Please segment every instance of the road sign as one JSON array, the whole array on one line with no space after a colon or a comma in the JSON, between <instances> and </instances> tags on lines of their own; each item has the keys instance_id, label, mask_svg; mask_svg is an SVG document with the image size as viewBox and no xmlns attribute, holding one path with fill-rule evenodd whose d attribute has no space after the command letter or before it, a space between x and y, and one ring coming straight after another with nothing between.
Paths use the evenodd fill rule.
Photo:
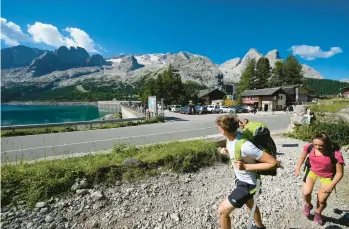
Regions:
<instances>
[{"instance_id":1,"label":"road sign","mask_svg":"<svg viewBox=\"0 0 349 229\"><path fill-rule=\"evenodd\" d=\"M156 113L157 113L157 105L156 96L149 96L148 99L148 106L149 112Z\"/></svg>"}]
</instances>

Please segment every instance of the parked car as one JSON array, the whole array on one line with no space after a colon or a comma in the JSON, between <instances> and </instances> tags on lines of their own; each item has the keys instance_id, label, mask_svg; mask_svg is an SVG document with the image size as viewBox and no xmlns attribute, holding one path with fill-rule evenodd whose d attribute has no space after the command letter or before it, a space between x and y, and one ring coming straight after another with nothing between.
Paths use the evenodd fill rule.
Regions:
<instances>
[{"instance_id":1,"label":"parked car","mask_svg":"<svg viewBox=\"0 0 349 229\"><path fill-rule=\"evenodd\" d=\"M236 107L236 113L247 113L252 112L252 111L246 108L242 107L238 107L237 109Z\"/></svg>"},{"instance_id":2,"label":"parked car","mask_svg":"<svg viewBox=\"0 0 349 229\"><path fill-rule=\"evenodd\" d=\"M195 114L196 113L195 106L194 109L190 109L190 106L185 106L181 108L180 113L183 114Z\"/></svg>"},{"instance_id":3,"label":"parked car","mask_svg":"<svg viewBox=\"0 0 349 229\"><path fill-rule=\"evenodd\" d=\"M205 106L196 106L195 108L197 113L202 114L207 114L208 112L207 107Z\"/></svg>"},{"instance_id":4,"label":"parked car","mask_svg":"<svg viewBox=\"0 0 349 229\"><path fill-rule=\"evenodd\" d=\"M220 113L220 109L219 106L213 105L208 105L207 107L207 111L210 113Z\"/></svg>"},{"instance_id":5,"label":"parked car","mask_svg":"<svg viewBox=\"0 0 349 229\"><path fill-rule=\"evenodd\" d=\"M181 105L171 105L170 107L170 111L175 112L180 112L182 107Z\"/></svg>"},{"instance_id":6,"label":"parked car","mask_svg":"<svg viewBox=\"0 0 349 229\"><path fill-rule=\"evenodd\" d=\"M255 109L251 106L244 106L243 108L247 110L249 111L247 112L253 112L254 110Z\"/></svg>"},{"instance_id":7,"label":"parked car","mask_svg":"<svg viewBox=\"0 0 349 229\"><path fill-rule=\"evenodd\" d=\"M220 113L230 113L231 110L234 110L235 112L234 108L227 106L220 106L219 109L220 109Z\"/></svg>"}]
</instances>

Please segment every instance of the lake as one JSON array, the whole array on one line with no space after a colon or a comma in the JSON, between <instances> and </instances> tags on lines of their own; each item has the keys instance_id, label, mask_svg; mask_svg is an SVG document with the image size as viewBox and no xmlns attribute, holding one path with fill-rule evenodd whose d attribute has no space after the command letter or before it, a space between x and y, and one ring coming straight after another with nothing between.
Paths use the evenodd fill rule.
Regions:
<instances>
[{"instance_id":1,"label":"lake","mask_svg":"<svg viewBox=\"0 0 349 229\"><path fill-rule=\"evenodd\" d=\"M115 106L106 106L100 107L88 105L5 105L1 104L1 126L13 125L32 124L57 123L66 122L87 121L97 119L103 117L107 114L116 113L120 111L120 108Z\"/></svg>"}]
</instances>

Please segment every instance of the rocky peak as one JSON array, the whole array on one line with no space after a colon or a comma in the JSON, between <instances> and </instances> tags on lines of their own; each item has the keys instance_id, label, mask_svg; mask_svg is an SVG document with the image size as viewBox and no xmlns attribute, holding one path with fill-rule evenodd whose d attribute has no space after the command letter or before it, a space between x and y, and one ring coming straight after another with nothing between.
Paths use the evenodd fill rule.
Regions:
<instances>
[{"instance_id":1,"label":"rocky peak","mask_svg":"<svg viewBox=\"0 0 349 229\"><path fill-rule=\"evenodd\" d=\"M269 60L270 66L273 67L275 66L275 62L282 60L279 55L279 51L276 49L269 51L265 57Z\"/></svg>"},{"instance_id":2,"label":"rocky peak","mask_svg":"<svg viewBox=\"0 0 349 229\"><path fill-rule=\"evenodd\" d=\"M256 59L257 62L259 58L264 56L259 52L259 51L254 48L251 48L246 54L243 59L242 62L249 60L247 59L252 59L252 58Z\"/></svg>"},{"instance_id":3,"label":"rocky peak","mask_svg":"<svg viewBox=\"0 0 349 229\"><path fill-rule=\"evenodd\" d=\"M307 78L324 79L324 77L317 71L311 67L307 65L303 64L302 65L302 69L304 77Z\"/></svg>"},{"instance_id":4,"label":"rocky peak","mask_svg":"<svg viewBox=\"0 0 349 229\"><path fill-rule=\"evenodd\" d=\"M79 67L83 67L86 63L86 62L90 57L90 56L86 50L80 47L74 48L76 47L70 47L70 49L69 49L65 46L60 46L56 51L57 58L60 63L59 67L60 67L61 70L65 70L69 68Z\"/></svg>"},{"instance_id":5,"label":"rocky peak","mask_svg":"<svg viewBox=\"0 0 349 229\"><path fill-rule=\"evenodd\" d=\"M29 72L35 77L47 74L52 72L59 68L59 63L57 59L57 55L53 52L49 51L45 52L45 53L38 57L33 60L28 69L28 73Z\"/></svg>"},{"instance_id":6,"label":"rocky peak","mask_svg":"<svg viewBox=\"0 0 349 229\"><path fill-rule=\"evenodd\" d=\"M340 82L349 83L349 78L345 78L341 80L340 81Z\"/></svg>"},{"instance_id":7,"label":"rocky peak","mask_svg":"<svg viewBox=\"0 0 349 229\"><path fill-rule=\"evenodd\" d=\"M223 68L233 69L234 68L241 63L241 58L233 58L235 59L231 59L227 61L222 64L221 65L222 69Z\"/></svg>"},{"instance_id":8,"label":"rocky peak","mask_svg":"<svg viewBox=\"0 0 349 229\"><path fill-rule=\"evenodd\" d=\"M45 53L45 50L41 50L36 48L32 48L21 45L20 45L8 48L6 48L1 50L1 69L5 69L23 67L28 66L31 64L32 60L38 57L44 53Z\"/></svg>"},{"instance_id":9,"label":"rocky peak","mask_svg":"<svg viewBox=\"0 0 349 229\"><path fill-rule=\"evenodd\" d=\"M194 56L190 53L182 51L181 51L176 55L184 59L188 60Z\"/></svg>"},{"instance_id":10,"label":"rocky peak","mask_svg":"<svg viewBox=\"0 0 349 229\"><path fill-rule=\"evenodd\" d=\"M131 71L144 67L144 65L138 63L136 58L132 55L130 55L121 59L121 60L117 68L122 71L127 72Z\"/></svg>"},{"instance_id":11,"label":"rocky peak","mask_svg":"<svg viewBox=\"0 0 349 229\"><path fill-rule=\"evenodd\" d=\"M89 66L95 66L106 65L108 64L100 54L96 54L91 57L88 53L84 48L78 47L77 48L73 47L68 48L65 46L61 46L54 52L47 52L39 57L33 60L29 67L28 72L30 72L35 76L41 76L52 72L57 70L62 71L72 68L75 68Z\"/></svg>"},{"instance_id":12,"label":"rocky peak","mask_svg":"<svg viewBox=\"0 0 349 229\"><path fill-rule=\"evenodd\" d=\"M110 65L110 63L108 63L108 62L104 60L103 56L99 54L95 54L88 58L88 59L86 63L86 66L97 66L106 65Z\"/></svg>"},{"instance_id":13,"label":"rocky peak","mask_svg":"<svg viewBox=\"0 0 349 229\"><path fill-rule=\"evenodd\" d=\"M274 49L270 51L266 54L266 58L267 57L269 56L274 58L277 59L281 59L279 55L279 51L276 49Z\"/></svg>"},{"instance_id":14,"label":"rocky peak","mask_svg":"<svg viewBox=\"0 0 349 229\"><path fill-rule=\"evenodd\" d=\"M127 56L127 54L123 53L116 55L110 57L109 59L119 59Z\"/></svg>"}]
</instances>

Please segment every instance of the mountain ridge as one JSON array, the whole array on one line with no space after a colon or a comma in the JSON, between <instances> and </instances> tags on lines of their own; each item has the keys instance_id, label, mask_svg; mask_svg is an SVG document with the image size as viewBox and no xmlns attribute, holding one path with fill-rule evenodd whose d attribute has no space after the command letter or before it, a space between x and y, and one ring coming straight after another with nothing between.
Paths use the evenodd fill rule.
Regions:
<instances>
[{"instance_id":1,"label":"mountain ridge","mask_svg":"<svg viewBox=\"0 0 349 229\"><path fill-rule=\"evenodd\" d=\"M78 47L79 48L61 46L55 52L36 49L36 53L41 54L33 59L29 65L16 68L2 69L3 76L2 81L4 83L32 82L36 83L52 81L56 86L71 85L81 80L94 78L101 81L109 79L126 83L133 83L138 81L145 76L154 77L165 69L171 64L176 71L180 74L183 81L191 80L212 87L221 87L224 85L238 82L242 73L246 66L249 59L253 58L257 60L263 56L257 49L252 48L241 58L239 57L230 59L219 65L215 63L208 57L183 51L176 53L134 54L121 54L112 56L108 59L104 59L101 55L97 54L90 56L85 49ZM280 57L277 49L272 49L263 57L267 57L272 67L274 67L276 61L283 61ZM321 74L309 66L302 64L305 77L322 79ZM96 67L90 73L87 67ZM67 74L73 76L66 78ZM2 53L7 51L3 48ZM9 49L15 49L15 46ZM1 62L6 61L2 59Z\"/></svg>"}]
</instances>

